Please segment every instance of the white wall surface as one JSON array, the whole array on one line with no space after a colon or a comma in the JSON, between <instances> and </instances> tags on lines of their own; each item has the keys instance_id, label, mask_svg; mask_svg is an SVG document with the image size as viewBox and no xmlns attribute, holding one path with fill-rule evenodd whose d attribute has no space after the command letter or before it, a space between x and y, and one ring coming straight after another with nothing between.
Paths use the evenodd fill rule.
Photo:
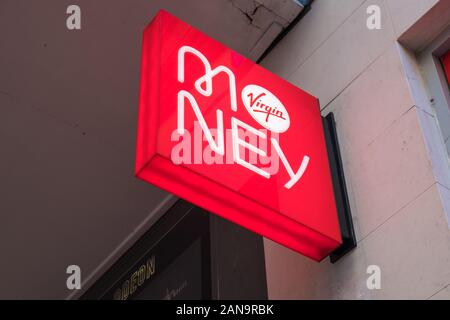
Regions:
<instances>
[{"instance_id":1,"label":"white wall surface","mask_svg":"<svg viewBox=\"0 0 450 320\"><path fill-rule=\"evenodd\" d=\"M450 283L450 232L446 217L450 198L450 183L447 158L442 157L444 146L437 132L435 116L427 111L427 100L423 95L424 85L408 57L408 51L397 42L398 38L408 32L412 26L434 6L445 4L436 0L348 0L315 0L311 10L263 61L262 65L319 98L323 115L331 112L335 114L350 201L359 247L333 265L326 261L316 263L270 241L265 239L266 261L269 297L275 299L403 299L450 298L448 287ZM366 27L367 7L375 4L381 8L382 30L370 30ZM369 265L378 265L381 269L381 290L369 290L365 284L369 275L365 272Z\"/></svg>"}]
</instances>

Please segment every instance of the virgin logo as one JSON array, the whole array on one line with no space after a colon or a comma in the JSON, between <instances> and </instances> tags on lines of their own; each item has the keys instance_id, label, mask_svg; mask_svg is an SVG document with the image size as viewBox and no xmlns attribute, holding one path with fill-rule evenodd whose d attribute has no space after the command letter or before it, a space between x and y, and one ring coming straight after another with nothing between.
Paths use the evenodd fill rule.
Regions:
<instances>
[{"instance_id":1,"label":"virgin logo","mask_svg":"<svg viewBox=\"0 0 450 320\"><path fill-rule=\"evenodd\" d=\"M265 128L274 132L281 133L285 132L290 127L290 119L287 110L278 98L268 90L260 86L251 84L253 85L248 85L242 90L241 97L244 104L247 110L256 121Z\"/></svg>"}]
</instances>

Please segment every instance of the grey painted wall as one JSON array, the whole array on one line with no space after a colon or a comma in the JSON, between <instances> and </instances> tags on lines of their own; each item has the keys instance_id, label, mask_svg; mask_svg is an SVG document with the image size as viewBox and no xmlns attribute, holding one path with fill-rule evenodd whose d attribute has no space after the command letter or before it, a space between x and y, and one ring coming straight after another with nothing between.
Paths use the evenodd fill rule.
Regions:
<instances>
[{"instance_id":1,"label":"grey painted wall","mask_svg":"<svg viewBox=\"0 0 450 320\"><path fill-rule=\"evenodd\" d=\"M201 0L135 0L131 1L109 0L39 0L0 0L0 276L0 298L66 298L70 293L66 288L66 268L70 263L81 266L84 286L90 284L142 234L174 200L170 195L133 177L136 122L138 101L141 36L142 30L160 8L164 8L239 52L255 58L276 34L272 30L268 39L265 35L273 24L283 27L301 10L290 1L283 1L272 7L273 1L264 1L268 7L261 6L257 10L255 1ZM70 3L81 6L82 30L70 31L66 28L66 8Z\"/></svg>"}]
</instances>

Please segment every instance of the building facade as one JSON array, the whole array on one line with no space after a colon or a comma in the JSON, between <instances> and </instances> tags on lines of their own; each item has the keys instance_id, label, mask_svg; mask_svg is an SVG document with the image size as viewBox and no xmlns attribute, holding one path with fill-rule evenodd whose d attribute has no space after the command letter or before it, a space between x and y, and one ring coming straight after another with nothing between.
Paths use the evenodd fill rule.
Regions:
<instances>
[{"instance_id":1,"label":"building facade","mask_svg":"<svg viewBox=\"0 0 450 320\"><path fill-rule=\"evenodd\" d=\"M0 250L3 254L0 266L0 298L77 299L98 280L177 200L174 196L133 178L133 169L138 99L141 32L158 10L164 8L233 49L254 60L269 70L318 98L323 116L334 112L351 209L358 247L332 265L327 258L319 264L264 238L265 267L268 299L450 299L450 94L443 62L450 48L450 1L443 0L314 0L306 11L298 3L308 5L308 1L230 0L161 1L78 1L82 14L82 30L70 31L65 27L66 9L72 1L42 1L35 3L17 0L0 2L0 35L6 45L0 51L0 144L2 148L0 192ZM67 266L77 264L82 269L82 290L71 291L66 288ZM372 281L379 274L379 281Z\"/></svg>"}]
</instances>

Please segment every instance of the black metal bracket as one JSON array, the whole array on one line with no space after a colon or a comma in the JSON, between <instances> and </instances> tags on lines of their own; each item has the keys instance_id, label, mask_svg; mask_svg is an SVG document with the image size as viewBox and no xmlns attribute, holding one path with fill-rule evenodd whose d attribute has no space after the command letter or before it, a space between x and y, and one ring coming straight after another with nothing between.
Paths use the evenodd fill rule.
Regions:
<instances>
[{"instance_id":1,"label":"black metal bracket","mask_svg":"<svg viewBox=\"0 0 450 320\"><path fill-rule=\"evenodd\" d=\"M329 113L327 116L323 117L323 124L326 143L330 167L336 205L343 244L330 254L330 259L331 263L335 263L337 261L350 251L357 247L357 243L354 231L353 222L349 202L341 156L339 146L334 115L333 113Z\"/></svg>"}]
</instances>

